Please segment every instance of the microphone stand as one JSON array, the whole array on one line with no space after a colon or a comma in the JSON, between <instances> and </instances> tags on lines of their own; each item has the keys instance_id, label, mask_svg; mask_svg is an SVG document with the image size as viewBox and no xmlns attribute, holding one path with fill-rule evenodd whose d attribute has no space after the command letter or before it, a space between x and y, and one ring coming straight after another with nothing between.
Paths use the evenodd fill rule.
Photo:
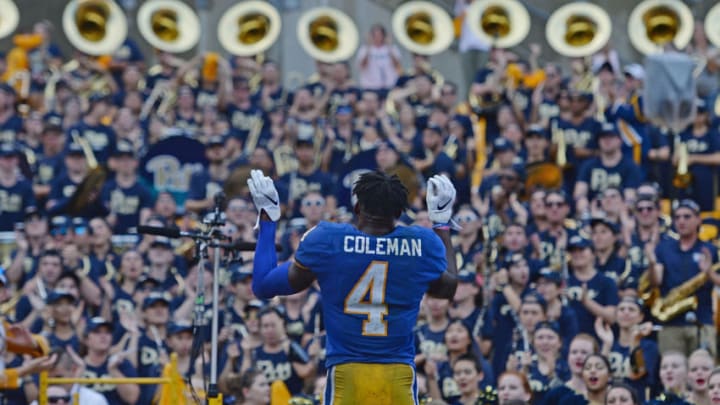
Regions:
<instances>
[{"instance_id":1,"label":"microphone stand","mask_svg":"<svg viewBox=\"0 0 720 405\"><path fill-rule=\"evenodd\" d=\"M223 210L225 195L220 191L214 197L214 210L203 219L203 223L206 227L205 231L182 232L165 228L142 226L138 227L138 233L160 235L172 238L188 237L195 241L196 249L195 255L198 259L198 270L197 289L194 308L193 332L194 338L192 346L191 357L193 363L202 350L204 337L201 332L204 325L205 299L204 265L208 255L208 249L213 247L213 273L211 327L211 351L210 378L207 390L207 405L222 405L222 396L219 392L217 383L218 355L219 303L219 278L221 255L221 247L229 251L238 251L247 250L247 246L241 244L223 243L228 238L222 234L221 227L225 225L225 217Z\"/></svg>"},{"instance_id":2,"label":"microphone stand","mask_svg":"<svg viewBox=\"0 0 720 405\"><path fill-rule=\"evenodd\" d=\"M222 396L219 392L217 384L218 352L219 306L219 280L220 258L220 244L216 242L211 244L214 249L213 277L212 296L211 352L210 380L208 388L207 397L209 405L222 404ZM214 197L215 206L213 213L205 221L210 227L209 233L217 238L222 237L219 233L219 228L225 224L225 218L222 209L225 200L225 196L222 192L218 192Z\"/></svg>"}]
</instances>

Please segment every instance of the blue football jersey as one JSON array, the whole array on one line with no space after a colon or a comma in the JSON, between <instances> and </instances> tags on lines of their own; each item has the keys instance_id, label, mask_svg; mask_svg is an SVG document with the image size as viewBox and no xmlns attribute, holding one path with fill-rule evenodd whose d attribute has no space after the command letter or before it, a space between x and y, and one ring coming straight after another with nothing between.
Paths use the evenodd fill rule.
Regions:
<instances>
[{"instance_id":1,"label":"blue football jersey","mask_svg":"<svg viewBox=\"0 0 720 405\"><path fill-rule=\"evenodd\" d=\"M444 245L439 237L429 229L417 227L398 227L386 235L376 236L365 234L349 224L335 224L322 222L304 235L295 255L296 264L313 272L319 282L323 303L323 312L327 334L327 346L326 367L349 362L372 363L396 363L413 364L415 353L413 331L418 316L419 304L430 283L440 277L447 267Z\"/></svg>"}]
</instances>

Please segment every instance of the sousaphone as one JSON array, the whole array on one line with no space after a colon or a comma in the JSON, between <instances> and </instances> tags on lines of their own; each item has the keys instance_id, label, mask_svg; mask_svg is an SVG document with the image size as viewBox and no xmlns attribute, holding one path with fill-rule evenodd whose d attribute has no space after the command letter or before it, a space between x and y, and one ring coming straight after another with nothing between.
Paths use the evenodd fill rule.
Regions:
<instances>
[{"instance_id":1,"label":"sousaphone","mask_svg":"<svg viewBox=\"0 0 720 405\"><path fill-rule=\"evenodd\" d=\"M529 14L526 8L518 0L476 0L467 9L466 18L473 33L479 38L497 48L510 48L524 40L528 35L531 23Z\"/></svg>"},{"instance_id":2,"label":"sousaphone","mask_svg":"<svg viewBox=\"0 0 720 405\"><path fill-rule=\"evenodd\" d=\"M159 50L170 53L182 53L190 50L199 42L201 29L199 19L193 9L181 1L173 0L148 0L142 4L138 10L136 22L141 35L150 45Z\"/></svg>"},{"instance_id":3,"label":"sousaphone","mask_svg":"<svg viewBox=\"0 0 720 405\"><path fill-rule=\"evenodd\" d=\"M707 38L716 48L720 48L720 26L718 26L718 21L720 21L720 3L717 3L710 9L706 15L704 22L704 26L705 32Z\"/></svg>"},{"instance_id":4,"label":"sousaphone","mask_svg":"<svg viewBox=\"0 0 720 405\"><path fill-rule=\"evenodd\" d=\"M572 3L562 6L552 13L546 24L546 38L550 46L559 54L570 57L582 57L594 54L607 44L611 33L611 19L607 12L595 4L584 2L582 3Z\"/></svg>"},{"instance_id":5,"label":"sousaphone","mask_svg":"<svg viewBox=\"0 0 720 405\"><path fill-rule=\"evenodd\" d=\"M350 17L337 9L329 7L316 7L302 14L297 24L297 35L301 46L314 60L326 63L335 63L348 60L354 55L359 43L359 36L357 27Z\"/></svg>"},{"instance_id":6,"label":"sousaphone","mask_svg":"<svg viewBox=\"0 0 720 405\"><path fill-rule=\"evenodd\" d=\"M0 38L6 37L12 34L16 29L19 23L19 11L15 3L11 0L0 0L0 10L2 10L0 17Z\"/></svg>"},{"instance_id":7,"label":"sousaphone","mask_svg":"<svg viewBox=\"0 0 720 405\"><path fill-rule=\"evenodd\" d=\"M452 43L454 34L451 28L453 23L448 13L440 7L428 1L411 1L403 4L392 14L392 28L395 39L406 49L413 53L423 55L434 55L447 49Z\"/></svg>"},{"instance_id":8,"label":"sousaphone","mask_svg":"<svg viewBox=\"0 0 720 405\"><path fill-rule=\"evenodd\" d=\"M112 0L71 0L66 6L63 13L63 30L68 39L76 49L86 54L94 56L107 55L111 54L121 46L127 35L127 21L121 8Z\"/></svg>"},{"instance_id":9,"label":"sousaphone","mask_svg":"<svg viewBox=\"0 0 720 405\"><path fill-rule=\"evenodd\" d=\"M222 16L219 22L217 34L220 43L226 51L233 55L240 56L252 56L261 54L271 47L277 40L281 31L282 22L279 13L275 7L264 1L252 0L238 3L227 10Z\"/></svg>"},{"instance_id":10,"label":"sousaphone","mask_svg":"<svg viewBox=\"0 0 720 405\"><path fill-rule=\"evenodd\" d=\"M636 6L631 13L628 22L628 35L633 46L640 52L647 55L662 52L667 45L671 44L678 50L685 48L692 38L694 25L692 12L683 2L675 0L645 0Z\"/></svg>"}]
</instances>

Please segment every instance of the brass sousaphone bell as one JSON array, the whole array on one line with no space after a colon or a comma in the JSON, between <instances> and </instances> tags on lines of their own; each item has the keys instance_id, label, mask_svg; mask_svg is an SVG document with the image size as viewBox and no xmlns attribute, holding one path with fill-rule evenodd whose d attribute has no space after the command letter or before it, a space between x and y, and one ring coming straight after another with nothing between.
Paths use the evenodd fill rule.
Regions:
<instances>
[{"instance_id":1,"label":"brass sousaphone bell","mask_svg":"<svg viewBox=\"0 0 720 405\"><path fill-rule=\"evenodd\" d=\"M0 14L0 38L6 37L10 35L14 32L17 27L19 23L19 11L15 3L11 0L0 0L0 10L3 10Z\"/></svg>"},{"instance_id":2,"label":"brass sousaphone bell","mask_svg":"<svg viewBox=\"0 0 720 405\"><path fill-rule=\"evenodd\" d=\"M141 35L150 45L159 50L171 53L180 53L188 51L196 45L200 38L200 23L197 15L192 8L182 2L174 0L150 0L143 3L138 10L136 22Z\"/></svg>"},{"instance_id":3,"label":"brass sousaphone bell","mask_svg":"<svg viewBox=\"0 0 720 405\"><path fill-rule=\"evenodd\" d=\"M444 51L450 46L453 40L453 32L450 28L453 23L448 13L440 7L428 1L411 1L400 5L392 15L392 27L394 36L397 42L412 53L423 55L433 55Z\"/></svg>"},{"instance_id":4,"label":"brass sousaphone bell","mask_svg":"<svg viewBox=\"0 0 720 405\"><path fill-rule=\"evenodd\" d=\"M222 16L218 25L217 35L220 43L226 51L233 55L240 56L251 56L262 54L275 43L279 36L282 24L279 13L275 7L264 1L252 0L238 3L227 10Z\"/></svg>"},{"instance_id":5,"label":"brass sousaphone bell","mask_svg":"<svg viewBox=\"0 0 720 405\"><path fill-rule=\"evenodd\" d=\"M511 48L525 39L529 32L531 21L527 10L518 0L476 0L467 8L466 19L470 22L469 27L477 37L497 48Z\"/></svg>"},{"instance_id":6,"label":"brass sousaphone bell","mask_svg":"<svg viewBox=\"0 0 720 405\"><path fill-rule=\"evenodd\" d=\"M63 13L63 30L68 39L76 49L86 54L94 56L107 55L111 54L121 46L127 35L127 21L121 8L112 0L71 0L66 6Z\"/></svg>"},{"instance_id":7,"label":"brass sousaphone bell","mask_svg":"<svg viewBox=\"0 0 720 405\"><path fill-rule=\"evenodd\" d=\"M636 6L631 13L628 22L628 32L631 43L640 52L646 55L662 52L666 45L671 44L678 49L682 49L689 43L692 38L694 26L694 19L691 11L683 2L674 0L645 0Z\"/></svg>"},{"instance_id":8,"label":"brass sousaphone bell","mask_svg":"<svg viewBox=\"0 0 720 405\"><path fill-rule=\"evenodd\" d=\"M704 24L705 33L707 38L716 48L720 47L720 26L718 26L718 21L720 21L720 2L712 7L708 12L705 17Z\"/></svg>"},{"instance_id":9,"label":"brass sousaphone bell","mask_svg":"<svg viewBox=\"0 0 720 405\"><path fill-rule=\"evenodd\" d=\"M311 56L314 60L326 63L336 63L350 59L354 55L359 43L359 36L357 27L351 18L346 14L334 8L328 7L316 7L302 14L297 24L297 34L300 44L307 54Z\"/></svg>"},{"instance_id":10,"label":"brass sousaphone bell","mask_svg":"<svg viewBox=\"0 0 720 405\"><path fill-rule=\"evenodd\" d=\"M597 5L585 3L572 3L562 6L552 13L546 24L546 38L550 46L559 54L569 57L582 57L594 54L607 44L611 34L611 19L607 12Z\"/></svg>"}]
</instances>

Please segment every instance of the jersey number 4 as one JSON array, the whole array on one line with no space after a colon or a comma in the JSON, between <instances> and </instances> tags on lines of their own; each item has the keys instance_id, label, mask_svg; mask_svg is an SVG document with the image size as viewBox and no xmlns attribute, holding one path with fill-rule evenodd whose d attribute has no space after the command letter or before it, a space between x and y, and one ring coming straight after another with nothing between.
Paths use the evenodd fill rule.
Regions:
<instances>
[{"instance_id":1,"label":"jersey number 4","mask_svg":"<svg viewBox=\"0 0 720 405\"><path fill-rule=\"evenodd\" d=\"M344 312L350 314L359 314L366 315L367 319L363 321L362 335L366 336L387 336L387 322L384 318L388 311L385 301L387 275L388 271L388 261L373 261L366 269L364 273L354 286L345 299L345 303Z\"/></svg>"}]
</instances>

